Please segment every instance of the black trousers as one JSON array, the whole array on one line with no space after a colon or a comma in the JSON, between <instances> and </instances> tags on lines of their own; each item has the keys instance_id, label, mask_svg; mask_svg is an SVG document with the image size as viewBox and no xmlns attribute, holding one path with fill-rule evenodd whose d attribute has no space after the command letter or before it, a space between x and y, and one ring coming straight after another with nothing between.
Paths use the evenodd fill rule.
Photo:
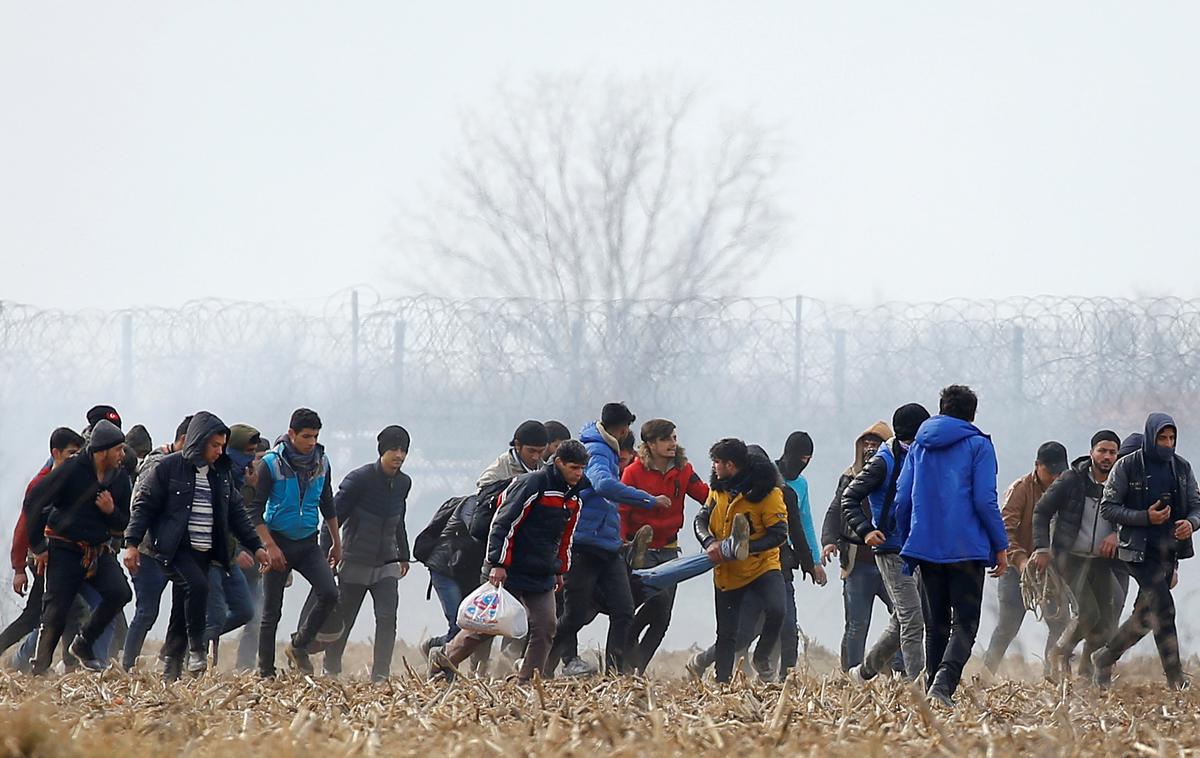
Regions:
<instances>
[{"instance_id":1,"label":"black trousers","mask_svg":"<svg viewBox=\"0 0 1200 758\"><path fill-rule=\"evenodd\" d=\"M272 536L287 562L287 570L279 572L273 571L266 574L263 579L264 597L258 649L258 666L261 674L270 676L275 674L275 646L277 629L281 618L284 589L289 572L294 569L309 582L316 597L316 603L312 612L303 616L299 628L290 640L297 650L305 651L338 603L339 591L325 553L318 544L316 534L302 540L291 540L281 534L272 532Z\"/></svg>"},{"instance_id":2,"label":"black trousers","mask_svg":"<svg viewBox=\"0 0 1200 758\"><path fill-rule=\"evenodd\" d=\"M606 645L606 666L608 670L619 673L627 673L626 649L634 613L634 607L626 561L619 552L607 552L576 547L572 552L572 565L564 581L564 608L546 668L552 673L565 652L573 647L576 634L595 617L597 593L603 598L605 609L609 616L609 628Z\"/></svg>"},{"instance_id":3,"label":"black trousers","mask_svg":"<svg viewBox=\"0 0 1200 758\"><path fill-rule=\"evenodd\" d=\"M631 658L631 668L643 674L660 646L670 625L676 594L677 585L673 585L669 590L657 594L639 606L633 620L628 648ZM678 557L680 553L679 548L662 548L647 552L647 567L656 566Z\"/></svg>"},{"instance_id":4,"label":"black trousers","mask_svg":"<svg viewBox=\"0 0 1200 758\"><path fill-rule=\"evenodd\" d=\"M770 658L777 644L785 616L785 584L780 570L771 570L741 588L727 591L715 590L717 632L716 651L716 677L718 682L727 682L731 680L737 650L746 650L757 634L758 620L762 617L761 633L755 650L756 666L762 671L771 667Z\"/></svg>"},{"instance_id":5,"label":"black trousers","mask_svg":"<svg viewBox=\"0 0 1200 758\"><path fill-rule=\"evenodd\" d=\"M1176 612L1170 587L1170 582L1175 566L1173 557L1160 551L1148 550L1142 563L1129 563L1130 574L1140 587L1131 616L1120 627L1107 645L1111 661L1117 660L1149 630L1153 634L1163 668L1169 681L1176 681L1182 678L1182 672L1175 619Z\"/></svg>"},{"instance_id":6,"label":"black trousers","mask_svg":"<svg viewBox=\"0 0 1200 758\"><path fill-rule=\"evenodd\" d=\"M1117 573L1129 571L1122 562L1112 559L1071 555L1064 555L1058 562L1062 574L1074 593L1079 607L1078 618L1071 621L1057 644L1063 653L1070 654L1080 640L1085 641L1085 656L1107 645L1115 632L1121 608L1118 598L1123 602L1124 594L1120 592ZM1084 661L1088 664L1085 668L1090 668L1090 661Z\"/></svg>"},{"instance_id":7,"label":"black trousers","mask_svg":"<svg viewBox=\"0 0 1200 758\"><path fill-rule=\"evenodd\" d=\"M370 585L339 583L340 596L338 611L343 623L342 635L326 649L323 663L325 672L332 674L340 674L342 670L342 659L350 634L367 594L371 595L375 620L375 628L372 671L372 680L379 681L388 678L394 652L399 598L398 593L398 579L390 576Z\"/></svg>"},{"instance_id":8,"label":"black trousers","mask_svg":"<svg viewBox=\"0 0 1200 758\"><path fill-rule=\"evenodd\" d=\"M87 645L92 645L121 609L132 600L132 591L122 570L111 552L105 552L97 558L94 576L87 578L87 569L83 564L83 552L72 545L54 539L48 541L48 562L46 567L42 614L37 647L32 667L33 674L41 674L49 669L54 649L61 639L66 622L80 588L87 583L100 595L101 600L79 632L79 636Z\"/></svg>"},{"instance_id":9,"label":"black trousers","mask_svg":"<svg viewBox=\"0 0 1200 758\"><path fill-rule=\"evenodd\" d=\"M961 678L963 669L970 657L979 626L986 566L982 562L970 561L943 564L922 561L919 565L925 627L926 687L931 687L936 681L947 690L947 694L953 694Z\"/></svg>"},{"instance_id":10,"label":"black trousers","mask_svg":"<svg viewBox=\"0 0 1200 758\"><path fill-rule=\"evenodd\" d=\"M177 551L173 561L164 569L172 584L172 606L162 652L162 657L181 658L185 651L204 653L209 586L208 571L211 553L198 551L185 542Z\"/></svg>"}]
</instances>

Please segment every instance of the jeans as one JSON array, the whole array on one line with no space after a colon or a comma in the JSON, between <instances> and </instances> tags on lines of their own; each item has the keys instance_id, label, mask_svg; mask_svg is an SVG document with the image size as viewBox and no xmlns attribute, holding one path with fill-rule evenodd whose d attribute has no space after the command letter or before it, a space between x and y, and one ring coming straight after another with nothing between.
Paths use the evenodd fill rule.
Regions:
<instances>
[{"instance_id":1,"label":"jeans","mask_svg":"<svg viewBox=\"0 0 1200 758\"><path fill-rule=\"evenodd\" d=\"M727 682L731 680L737 650L746 650L755 636L760 615L762 616L762 627L755 653L755 667L761 671L771 669L770 656L774 650L785 615L784 581L780 570L770 570L745 586L731 590L715 589L717 630L716 651L716 677L718 682Z\"/></svg>"},{"instance_id":2,"label":"jeans","mask_svg":"<svg viewBox=\"0 0 1200 758\"><path fill-rule=\"evenodd\" d=\"M342 619L343 629L341 636L327 648L324 658L324 670L330 674L340 674L342 669L342 657L352 629L367 593L371 593L375 622L375 632L373 646L373 661L371 673L373 681L382 681L389 677L395 644L398 607L398 578L388 577L370 585L340 583L339 587L340 593L338 612Z\"/></svg>"},{"instance_id":3,"label":"jeans","mask_svg":"<svg viewBox=\"0 0 1200 758\"><path fill-rule=\"evenodd\" d=\"M898 650L902 653L905 674L909 681L916 680L924 669L924 626L921 597L917 581L914 576L903 574L904 562L897 553L876 554L876 563L892 603L893 611L887 629L866 655L863 666L863 673L868 679L890 665Z\"/></svg>"},{"instance_id":4,"label":"jeans","mask_svg":"<svg viewBox=\"0 0 1200 758\"><path fill-rule=\"evenodd\" d=\"M437 641L444 643L447 642L458 634L457 613L463 598L463 592L454 577L430 570L430 576L432 585L437 595L448 625L448 630L445 636Z\"/></svg>"},{"instance_id":5,"label":"jeans","mask_svg":"<svg viewBox=\"0 0 1200 758\"><path fill-rule=\"evenodd\" d=\"M96 561L94 574L89 578L82 562L83 554L73 546L51 539L48 546L49 555L46 570L42 620L32 670L35 675L45 673L49 668L54 649L58 644L75 598L83 586L88 585L98 593L100 601L78 634L84 643L94 648L101 635L120 611L133 597L123 571L110 551L101 553Z\"/></svg>"},{"instance_id":6,"label":"jeans","mask_svg":"<svg viewBox=\"0 0 1200 758\"><path fill-rule=\"evenodd\" d=\"M206 643L217 641L222 636L238 629L249 623L255 613L255 605L243 571L235 565L229 572L216 565L210 565L208 573L209 589L207 608L207 618L204 636Z\"/></svg>"},{"instance_id":7,"label":"jeans","mask_svg":"<svg viewBox=\"0 0 1200 758\"><path fill-rule=\"evenodd\" d=\"M972 561L944 564L921 561L919 565L919 579L924 601L926 687L937 687L948 696L954 693L961 678L963 668L970 657L978 629L982 602L985 568L982 562Z\"/></svg>"},{"instance_id":8,"label":"jeans","mask_svg":"<svg viewBox=\"0 0 1200 758\"><path fill-rule=\"evenodd\" d=\"M518 590L509 590L526 608L529 626L528 644L518 677L522 682L531 679L535 671L541 673L547 670L547 662L555 632L556 620L556 603L553 590L541 592L530 592ZM458 633L446 646L445 653L453 663L457 664L471 656L479 646L492 638L463 630Z\"/></svg>"},{"instance_id":9,"label":"jeans","mask_svg":"<svg viewBox=\"0 0 1200 758\"><path fill-rule=\"evenodd\" d=\"M1016 638L1027 612L1021 590L1020 573L1015 567L1011 567L999 579L997 584L999 607L999 617L989 643L984 663L987 669L994 673L999 667L1012 641ZM1049 659L1049 655L1061 636L1068 622L1067 614L1054 612L1052 616L1045 617L1045 622L1049 630L1045 651L1044 661Z\"/></svg>"},{"instance_id":10,"label":"jeans","mask_svg":"<svg viewBox=\"0 0 1200 758\"><path fill-rule=\"evenodd\" d=\"M291 639L291 643L296 650L304 652L331 613L336 609L339 593L332 571L326 560L326 555L317 542L316 534L301 540L293 540L272 531L272 537L283 554L288 566L284 571L270 571L263 579L264 599L258 650L258 666L260 674L274 677L276 632L281 618L285 584L290 571L295 570L309 582L316 597L316 603L312 612L303 616L298 629Z\"/></svg>"},{"instance_id":11,"label":"jeans","mask_svg":"<svg viewBox=\"0 0 1200 758\"><path fill-rule=\"evenodd\" d=\"M669 590L673 591L676 585L682 582L709 572L713 569L714 565L705 553L699 553L669 560L650 568L636 569L632 571L633 578L640 586L642 597L646 603L657 594Z\"/></svg>"},{"instance_id":12,"label":"jeans","mask_svg":"<svg viewBox=\"0 0 1200 758\"><path fill-rule=\"evenodd\" d=\"M263 601L262 584L262 577L256 565L248 569L233 569L241 572L246 583L253 610L251 617L242 628L238 643L235 666L237 671L250 671L255 667L261 621Z\"/></svg>"},{"instance_id":13,"label":"jeans","mask_svg":"<svg viewBox=\"0 0 1200 758\"><path fill-rule=\"evenodd\" d=\"M632 623L628 647L632 660L632 668L639 673L644 673L663 640L670 624L676 594L674 585L664 591L655 594L643 602L636 612ZM659 565L665 565L677 559L680 552L678 548L665 548L647 551L646 555L647 561Z\"/></svg>"},{"instance_id":14,"label":"jeans","mask_svg":"<svg viewBox=\"0 0 1200 758\"><path fill-rule=\"evenodd\" d=\"M841 664L844 671L863 663L865 655L867 638L876 599L882 600L890 613L893 609L877 565L859 555L849 575L842 580L845 626L841 647Z\"/></svg>"},{"instance_id":15,"label":"jeans","mask_svg":"<svg viewBox=\"0 0 1200 758\"><path fill-rule=\"evenodd\" d=\"M609 621L605 660L607 669L616 673L627 673L626 651L634 610L627 563L619 552L609 552L577 547L572 550L572 562L564 583L564 610L547 664L547 671L553 672L564 653L572 646L577 634L594 616L597 594L603 597Z\"/></svg>"},{"instance_id":16,"label":"jeans","mask_svg":"<svg viewBox=\"0 0 1200 758\"><path fill-rule=\"evenodd\" d=\"M132 578L136 601L134 614L129 626L122 657L122 665L128 671L132 670L142 649L146 636L157 620L160 608L162 594L169 580L161 564L143 555L138 570Z\"/></svg>"},{"instance_id":17,"label":"jeans","mask_svg":"<svg viewBox=\"0 0 1200 758\"><path fill-rule=\"evenodd\" d=\"M1183 680L1175 618L1176 612L1170 587L1170 582L1175 566L1174 557L1156 552L1153 545L1149 545L1143 562L1129 564L1130 574L1140 587L1132 614L1116 632L1108 645L1108 659L1115 662L1145 634L1147 630L1152 631L1164 672L1169 682L1174 684Z\"/></svg>"},{"instance_id":18,"label":"jeans","mask_svg":"<svg viewBox=\"0 0 1200 758\"><path fill-rule=\"evenodd\" d=\"M209 585L210 552L197 551L186 542L178 548L166 571L172 582L172 604L167 631L161 653L163 658L181 659L185 651L203 655L206 651L206 633Z\"/></svg>"},{"instance_id":19,"label":"jeans","mask_svg":"<svg viewBox=\"0 0 1200 758\"><path fill-rule=\"evenodd\" d=\"M1060 572L1074 593L1078 604L1078 617L1070 621L1057 642L1060 654L1069 657L1080 640L1085 642L1082 671L1090 670L1090 654L1107 645L1117 627L1120 610L1124 604L1125 593L1121 589L1116 572L1128 572L1125 563L1113 559L1067 555L1057 562Z\"/></svg>"}]
</instances>

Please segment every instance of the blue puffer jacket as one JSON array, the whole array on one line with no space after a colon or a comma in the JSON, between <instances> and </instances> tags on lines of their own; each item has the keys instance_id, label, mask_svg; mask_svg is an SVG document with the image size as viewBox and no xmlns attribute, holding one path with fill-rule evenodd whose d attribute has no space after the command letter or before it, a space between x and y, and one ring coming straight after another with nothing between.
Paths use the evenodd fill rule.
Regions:
<instances>
[{"instance_id":1,"label":"blue puffer jacket","mask_svg":"<svg viewBox=\"0 0 1200 758\"><path fill-rule=\"evenodd\" d=\"M574 544L610 552L617 552L622 544L620 518L617 502L649 508L654 507L655 499L641 490L623 484L620 479L619 461L615 442L609 442L613 438L601 430L597 422L592 422L583 428L579 437L591 455L586 470L586 479L591 485L580 492L582 506L574 534Z\"/></svg>"},{"instance_id":2,"label":"blue puffer jacket","mask_svg":"<svg viewBox=\"0 0 1200 758\"><path fill-rule=\"evenodd\" d=\"M954 563L965 561L981 561L990 566L995 565L995 554L1008 548L1006 531L999 511L996 480L998 466L992 441L971 423L949 416L937 415L922 424L905 460L898 483L895 503L896 523L902 546L901 555L910 562Z\"/></svg>"}]
</instances>

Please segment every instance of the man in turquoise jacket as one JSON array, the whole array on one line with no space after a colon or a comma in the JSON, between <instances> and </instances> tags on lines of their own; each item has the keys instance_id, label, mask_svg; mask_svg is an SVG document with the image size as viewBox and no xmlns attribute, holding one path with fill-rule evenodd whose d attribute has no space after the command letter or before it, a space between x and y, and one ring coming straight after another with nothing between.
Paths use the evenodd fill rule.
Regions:
<instances>
[{"instance_id":1,"label":"man in turquoise jacket","mask_svg":"<svg viewBox=\"0 0 1200 758\"><path fill-rule=\"evenodd\" d=\"M281 617L284 589L291 570L297 570L311 585L317 601L311 613L305 615L284 652L296 668L306 674L314 673L307 648L339 602L339 593L332 569L341 561L342 545L333 500L330 465L323 448L317 441L322 424L316 412L303 407L292 414L287 436L257 464L258 480L251 516L268 553L271 571L263 578L264 602L259 640L258 659L259 674L265 678L275 677L275 634ZM326 556L318 544L318 528L323 518L332 536L332 546Z\"/></svg>"}]
</instances>

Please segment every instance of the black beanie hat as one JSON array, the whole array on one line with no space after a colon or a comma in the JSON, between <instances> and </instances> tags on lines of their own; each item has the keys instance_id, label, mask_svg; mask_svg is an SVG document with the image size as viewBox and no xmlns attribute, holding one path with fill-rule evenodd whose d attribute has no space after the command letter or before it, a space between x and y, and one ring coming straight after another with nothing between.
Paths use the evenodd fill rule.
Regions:
<instances>
[{"instance_id":1,"label":"black beanie hat","mask_svg":"<svg viewBox=\"0 0 1200 758\"><path fill-rule=\"evenodd\" d=\"M400 449L407 453L410 446L410 436L407 430L398 425L389 425L382 430L377 436L378 448L378 452L381 456L387 451L396 449Z\"/></svg>"},{"instance_id":2,"label":"black beanie hat","mask_svg":"<svg viewBox=\"0 0 1200 758\"><path fill-rule=\"evenodd\" d=\"M120 429L122 425L121 418L113 406L109 405L97 405L90 409L85 416L89 427L94 427L101 420L107 420Z\"/></svg>"},{"instance_id":3,"label":"black beanie hat","mask_svg":"<svg viewBox=\"0 0 1200 758\"><path fill-rule=\"evenodd\" d=\"M527 420L519 425L513 434L513 446L545 446L549 444L549 436L545 426L542 422L534 420Z\"/></svg>"},{"instance_id":4,"label":"black beanie hat","mask_svg":"<svg viewBox=\"0 0 1200 758\"><path fill-rule=\"evenodd\" d=\"M1121 443L1121 439L1114 431L1108 430L1100 430L1091 438L1090 447L1092 449L1102 442L1106 441L1110 441L1116 444L1120 449Z\"/></svg>"},{"instance_id":5,"label":"black beanie hat","mask_svg":"<svg viewBox=\"0 0 1200 758\"><path fill-rule=\"evenodd\" d=\"M152 440L147 429L142 424L138 424L130 429L126 436L126 443L135 451L136 455L143 457L149 453L153 448Z\"/></svg>"},{"instance_id":6,"label":"black beanie hat","mask_svg":"<svg viewBox=\"0 0 1200 758\"><path fill-rule=\"evenodd\" d=\"M929 411L918 403L909 403L898 408L894 413L892 425L896 438L902 441L909 441L914 439L918 430L923 423L931 417Z\"/></svg>"},{"instance_id":7,"label":"black beanie hat","mask_svg":"<svg viewBox=\"0 0 1200 758\"><path fill-rule=\"evenodd\" d=\"M124 444L125 436L119 427L106 419L101 418L93 427L88 445L88 453L99 453Z\"/></svg>"}]
</instances>

